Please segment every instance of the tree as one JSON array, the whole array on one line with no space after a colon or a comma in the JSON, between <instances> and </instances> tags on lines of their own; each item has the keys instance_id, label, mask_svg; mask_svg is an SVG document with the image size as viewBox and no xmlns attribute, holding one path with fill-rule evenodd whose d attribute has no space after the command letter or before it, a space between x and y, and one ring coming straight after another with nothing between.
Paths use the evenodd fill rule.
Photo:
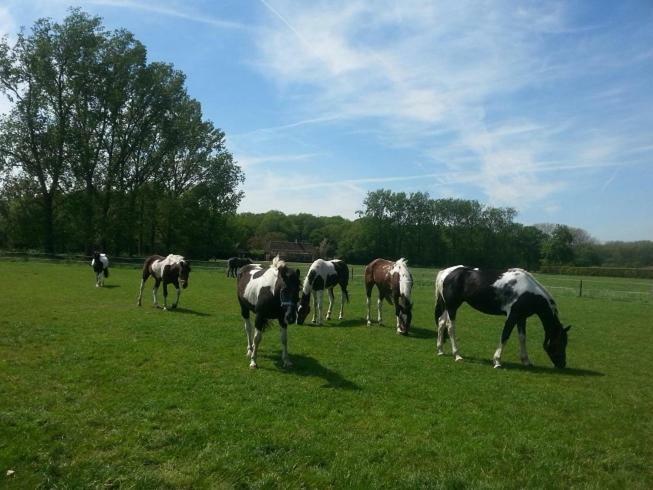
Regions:
<instances>
[{"instance_id":1,"label":"tree","mask_svg":"<svg viewBox=\"0 0 653 490\"><path fill-rule=\"evenodd\" d=\"M543 249L544 260L547 264L558 265L570 264L574 257L574 253L572 245L573 241L573 236L568 227L561 225L557 225L548 239L544 242Z\"/></svg>"}]
</instances>

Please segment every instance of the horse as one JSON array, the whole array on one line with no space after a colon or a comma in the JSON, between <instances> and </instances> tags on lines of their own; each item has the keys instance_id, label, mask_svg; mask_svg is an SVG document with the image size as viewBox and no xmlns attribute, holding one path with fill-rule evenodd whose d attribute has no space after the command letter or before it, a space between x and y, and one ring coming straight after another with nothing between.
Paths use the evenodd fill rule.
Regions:
<instances>
[{"instance_id":1,"label":"horse","mask_svg":"<svg viewBox=\"0 0 653 490\"><path fill-rule=\"evenodd\" d=\"M230 257L227 262L227 277L236 277L237 271L241 266L252 264L252 260L248 258Z\"/></svg>"},{"instance_id":2,"label":"horse","mask_svg":"<svg viewBox=\"0 0 653 490\"><path fill-rule=\"evenodd\" d=\"M157 292L160 284L163 283L164 310L167 310L167 285L171 283L176 287L176 300L171 306L171 310L178 306L180 295L180 288L187 289L189 282L189 275L191 271L190 262L180 255L169 254L167 257L156 255L151 256L146 259L142 270L142 278L138 298L138 306L142 306L142 295L145 282L151 275L155 281L153 289L153 298L154 306L159 308L157 297Z\"/></svg>"},{"instance_id":3,"label":"horse","mask_svg":"<svg viewBox=\"0 0 653 490\"><path fill-rule=\"evenodd\" d=\"M292 365L288 355L287 342L287 326L296 322L297 316L297 308L300 286L300 271L289 268L284 261L277 256L273 260L269 268L265 269L259 264L244 265L239 271L237 282L237 295L241 310L247 337L247 355L250 359L250 368L256 369L258 349L262 338L263 331L270 319L277 319L281 328L282 360L284 368ZM255 331L253 333L250 317L252 311L255 315L254 325Z\"/></svg>"},{"instance_id":4,"label":"horse","mask_svg":"<svg viewBox=\"0 0 653 490\"><path fill-rule=\"evenodd\" d=\"M370 310L370 300L373 287L377 286L379 294L378 301L378 323L382 325L382 304L384 299L395 306L397 334L407 335L410 328L412 317L412 306L411 293L413 281L412 276L408 268L406 259L401 258L395 262L383 259L377 258L365 267L365 282L367 302L367 325L371 327Z\"/></svg>"},{"instance_id":5,"label":"horse","mask_svg":"<svg viewBox=\"0 0 653 490\"><path fill-rule=\"evenodd\" d=\"M322 305L323 293L326 288L329 299L329 307L326 316L327 321L331 319L332 308L334 301L334 295L333 290L336 285L339 285L341 289L341 302L339 315L338 319L343 320L344 305L345 299L349 302L349 297L347 289L349 278L349 269L345 262L337 259L326 261L322 259L318 259L312 263L304 282L298 309L298 316L297 323L302 326L310 310L310 300L311 292L314 291L314 310L312 324L316 324L316 313L317 315L317 324L322 325Z\"/></svg>"},{"instance_id":6,"label":"horse","mask_svg":"<svg viewBox=\"0 0 653 490\"><path fill-rule=\"evenodd\" d=\"M490 315L505 315L506 319L500 339L499 345L493 356L493 366L497 368L501 367L501 357L503 350L516 324L518 330L521 362L527 366L532 366L526 347L526 319L534 314L539 317L545 331L544 349L555 366L560 369L566 367L566 348L568 340L567 333L572 326L563 327L559 319L556 303L544 287L527 271L517 268L496 271L473 268L460 265L441 270L436 277L435 293L436 297L435 320L437 327L437 355L444 355L445 327L451 340L451 347L455 361L463 360L458 348L455 326L456 312L464 301L477 310Z\"/></svg>"},{"instance_id":7,"label":"horse","mask_svg":"<svg viewBox=\"0 0 653 490\"><path fill-rule=\"evenodd\" d=\"M91 266L95 272L96 278L96 287L103 287L105 278L109 277L109 261L107 255L96 251L91 262Z\"/></svg>"}]
</instances>

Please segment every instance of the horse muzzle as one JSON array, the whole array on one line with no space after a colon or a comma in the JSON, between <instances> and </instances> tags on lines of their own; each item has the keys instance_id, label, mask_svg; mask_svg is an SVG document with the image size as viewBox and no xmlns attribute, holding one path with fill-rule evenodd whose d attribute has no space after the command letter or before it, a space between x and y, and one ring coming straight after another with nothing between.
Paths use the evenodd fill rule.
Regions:
<instances>
[{"instance_id":1,"label":"horse muzzle","mask_svg":"<svg viewBox=\"0 0 653 490\"><path fill-rule=\"evenodd\" d=\"M188 286L188 281L184 281L182 280L181 279L180 284L183 289L186 289Z\"/></svg>"}]
</instances>

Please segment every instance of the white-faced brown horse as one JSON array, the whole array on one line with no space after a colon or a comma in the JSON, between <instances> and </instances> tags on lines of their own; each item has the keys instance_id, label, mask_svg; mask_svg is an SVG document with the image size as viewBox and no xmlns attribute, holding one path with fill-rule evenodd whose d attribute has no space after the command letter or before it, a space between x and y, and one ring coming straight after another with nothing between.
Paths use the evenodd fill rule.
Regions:
<instances>
[{"instance_id":1,"label":"white-faced brown horse","mask_svg":"<svg viewBox=\"0 0 653 490\"><path fill-rule=\"evenodd\" d=\"M497 271L474 268L459 265L442 270L437 274L435 292L436 297L435 318L438 333L437 342L437 353L442 356L446 328L451 339L452 351L455 361L463 360L458 348L455 328L456 312L463 302L484 313L492 315L506 315L506 319L498 347L494 353L493 362L495 368L500 367L502 351L511 334L512 330L517 326L519 337L521 360L524 365L531 365L526 348L526 319L535 313L540 319L545 331L544 348L554 365L559 368L565 368L566 362L567 331L572 327L563 327L559 319L556 303L543 286L529 272L517 268Z\"/></svg>"},{"instance_id":2,"label":"white-faced brown horse","mask_svg":"<svg viewBox=\"0 0 653 490\"><path fill-rule=\"evenodd\" d=\"M330 321L334 300L334 294L333 290L335 286L340 286L341 292L341 301L340 306L339 319L343 319L344 307L345 300L349 301L349 297L347 289L349 278L349 270L347 265L344 261L336 259L327 261L318 258L311 266L304 281L298 311L298 324L302 325L310 311L310 301L311 293L313 293L314 305L314 309L312 323L320 325L322 322L322 305L323 293L326 288L329 299L329 307L325 318Z\"/></svg>"},{"instance_id":3,"label":"white-faced brown horse","mask_svg":"<svg viewBox=\"0 0 653 490\"><path fill-rule=\"evenodd\" d=\"M370 306L372 289L376 285L379 293L378 302L378 323L382 325L382 304L384 299L395 306L396 323L397 333L405 335L409 332L412 319L412 305L411 293L413 281L412 276L408 268L406 259L402 258L395 262L378 258L366 266L365 273L365 282L367 302L367 325L371 327Z\"/></svg>"},{"instance_id":4,"label":"white-faced brown horse","mask_svg":"<svg viewBox=\"0 0 653 490\"><path fill-rule=\"evenodd\" d=\"M178 306L181 291L180 287L184 289L188 287L189 281L189 275L191 271L190 262L180 255L171 254L166 257L155 255L148 257L145 261L142 271L142 278L138 298L138 306L142 306L142 295L145 283L150 276L154 277L155 283L153 289L153 300L154 306L159 307L157 296L157 292L160 284L163 283L164 309L167 309L167 286L171 283L176 287L176 300L171 306L172 310Z\"/></svg>"},{"instance_id":5,"label":"white-faced brown horse","mask_svg":"<svg viewBox=\"0 0 653 490\"><path fill-rule=\"evenodd\" d=\"M300 286L300 271L289 268L284 261L277 256L267 270L258 264L245 265L239 271L237 283L237 294L242 316L244 320L247 339L247 355L250 359L250 368L256 368L258 350L264 329L269 320L277 319L281 328L282 362L284 367L291 366L287 348L287 326L296 322L297 316L297 308ZM254 328L253 332L250 319L250 312L255 313Z\"/></svg>"}]
</instances>

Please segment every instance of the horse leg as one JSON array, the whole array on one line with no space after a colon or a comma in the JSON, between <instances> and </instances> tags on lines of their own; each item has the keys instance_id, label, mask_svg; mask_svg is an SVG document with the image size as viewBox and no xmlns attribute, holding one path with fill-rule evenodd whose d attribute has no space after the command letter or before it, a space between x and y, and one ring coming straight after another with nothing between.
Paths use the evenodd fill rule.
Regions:
<instances>
[{"instance_id":1,"label":"horse leg","mask_svg":"<svg viewBox=\"0 0 653 490\"><path fill-rule=\"evenodd\" d=\"M445 310L439 318L436 318L437 326L437 355L440 356L444 355L444 344L446 340L445 337L445 331L447 327L449 320L449 316L448 311Z\"/></svg>"},{"instance_id":2,"label":"horse leg","mask_svg":"<svg viewBox=\"0 0 653 490\"><path fill-rule=\"evenodd\" d=\"M157 296L159 285L160 287L161 280L155 278L155 283L153 287L153 303L155 307L159 308L160 306L158 302Z\"/></svg>"},{"instance_id":3,"label":"horse leg","mask_svg":"<svg viewBox=\"0 0 653 490\"><path fill-rule=\"evenodd\" d=\"M96 287L100 287L100 273L96 273Z\"/></svg>"},{"instance_id":4,"label":"horse leg","mask_svg":"<svg viewBox=\"0 0 653 490\"><path fill-rule=\"evenodd\" d=\"M460 354L459 355L459 350L457 345L455 325L455 311L451 313L447 312L448 333L451 340L452 353L456 362L464 360Z\"/></svg>"},{"instance_id":5,"label":"horse leg","mask_svg":"<svg viewBox=\"0 0 653 490\"><path fill-rule=\"evenodd\" d=\"M379 296L377 302L377 312L378 324L380 325L384 324L382 322L382 310L383 298L380 292L379 291Z\"/></svg>"},{"instance_id":6,"label":"horse leg","mask_svg":"<svg viewBox=\"0 0 653 490\"><path fill-rule=\"evenodd\" d=\"M371 301L371 295L373 286L374 285L368 282L366 277L366 285L365 283L366 291L366 298L367 314L366 318L367 322L367 326L371 326L372 324L371 319L371 315L370 311L371 307L370 305Z\"/></svg>"},{"instance_id":7,"label":"horse leg","mask_svg":"<svg viewBox=\"0 0 653 490\"><path fill-rule=\"evenodd\" d=\"M168 290L167 288L168 284L164 279L163 281L163 292L164 304L163 309L165 310L169 309L167 307L167 302Z\"/></svg>"},{"instance_id":8,"label":"horse leg","mask_svg":"<svg viewBox=\"0 0 653 490\"><path fill-rule=\"evenodd\" d=\"M502 352L513 330L516 323L515 319L508 314L508 317L505 323L501 336L500 343L493 357L494 368L501 368L501 360Z\"/></svg>"},{"instance_id":9,"label":"horse leg","mask_svg":"<svg viewBox=\"0 0 653 490\"><path fill-rule=\"evenodd\" d=\"M257 368L256 360L259 346L262 339L262 330L265 323L265 319L257 315L255 321L255 331L253 339L252 353L250 363L250 368L255 369Z\"/></svg>"},{"instance_id":10,"label":"horse leg","mask_svg":"<svg viewBox=\"0 0 653 490\"><path fill-rule=\"evenodd\" d=\"M526 366L531 366L533 365L529 358L527 351L526 338L526 318L517 322L517 326L520 348L520 356L522 364Z\"/></svg>"},{"instance_id":11,"label":"horse leg","mask_svg":"<svg viewBox=\"0 0 653 490\"><path fill-rule=\"evenodd\" d=\"M150 274L145 275L144 273L140 284L139 294L137 300L137 304L138 306L142 306L142 295L144 287L145 282L148 278Z\"/></svg>"},{"instance_id":12,"label":"horse leg","mask_svg":"<svg viewBox=\"0 0 653 490\"><path fill-rule=\"evenodd\" d=\"M287 326L281 325L280 330L280 337L282 348L282 359L283 367L286 368L291 367L292 363L289 358L287 346Z\"/></svg>"},{"instance_id":13,"label":"horse leg","mask_svg":"<svg viewBox=\"0 0 653 490\"><path fill-rule=\"evenodd\" d=\"M313 314L311 323L316 325L317 314L318 304L318 300L317 296L318 292L317 291L313 291Z\"/></svg>"},{"instance_id":14,"label":"horse leg","mask_svg":"<svg viewBox=\"0 0 653 490\"><path fill-rule=\"evenodd\" d=\"M323 296L324 290L322 289L323 290L315 291L315 295L317 302L317 323L318 325L322 325L322 312Z\"/></svg>"},{"instance_id":15,"label":"horse leg","mask_svg":"<svg viewBox=\"0 0 653 490\"><path fill-rule=\"evenodd\" d=\"M244 319L244 325L245 331L247 338L247 357L251 358L253 351L253 335L251 321L249 317L250 313L248 309L241 307L241 314Z\"/></svg>"},{"instance_id":16,"label":"horse leg","mask_svg":"<svg viewBox=\"0 0 653 490\"><path fill-rule=\"evenodd\" d=\"M342 320L344 316L344 308L345 298L345 294L344 290L341 289L341 302L339 316L339 320Z\"/></svg>"},{"instance_id":17,"label":"horse leg","mask_svg":"<svg viewBox=\"0 0 653 490\"><path fill-rule=\"evenodd\" d=\"M332 310L334 299L334 297L333 288L329 288L327 291L329 302L329 307L326 316L326 320L331 320Z\"/></svg>"},{"instance_id":18,"label":"horse leg","mask_svg":"<svg viewBox=\"0 0 653 490\"><path fill-rule=\"evenodd\" d=\"M173 281L176 291L176 297L175 302L171 305L171 309L176 309L178 305L180 297L181 290L180 289L178 280ZM164 295L166 290L164 286Z\"/></svg>"}]
</instances>

